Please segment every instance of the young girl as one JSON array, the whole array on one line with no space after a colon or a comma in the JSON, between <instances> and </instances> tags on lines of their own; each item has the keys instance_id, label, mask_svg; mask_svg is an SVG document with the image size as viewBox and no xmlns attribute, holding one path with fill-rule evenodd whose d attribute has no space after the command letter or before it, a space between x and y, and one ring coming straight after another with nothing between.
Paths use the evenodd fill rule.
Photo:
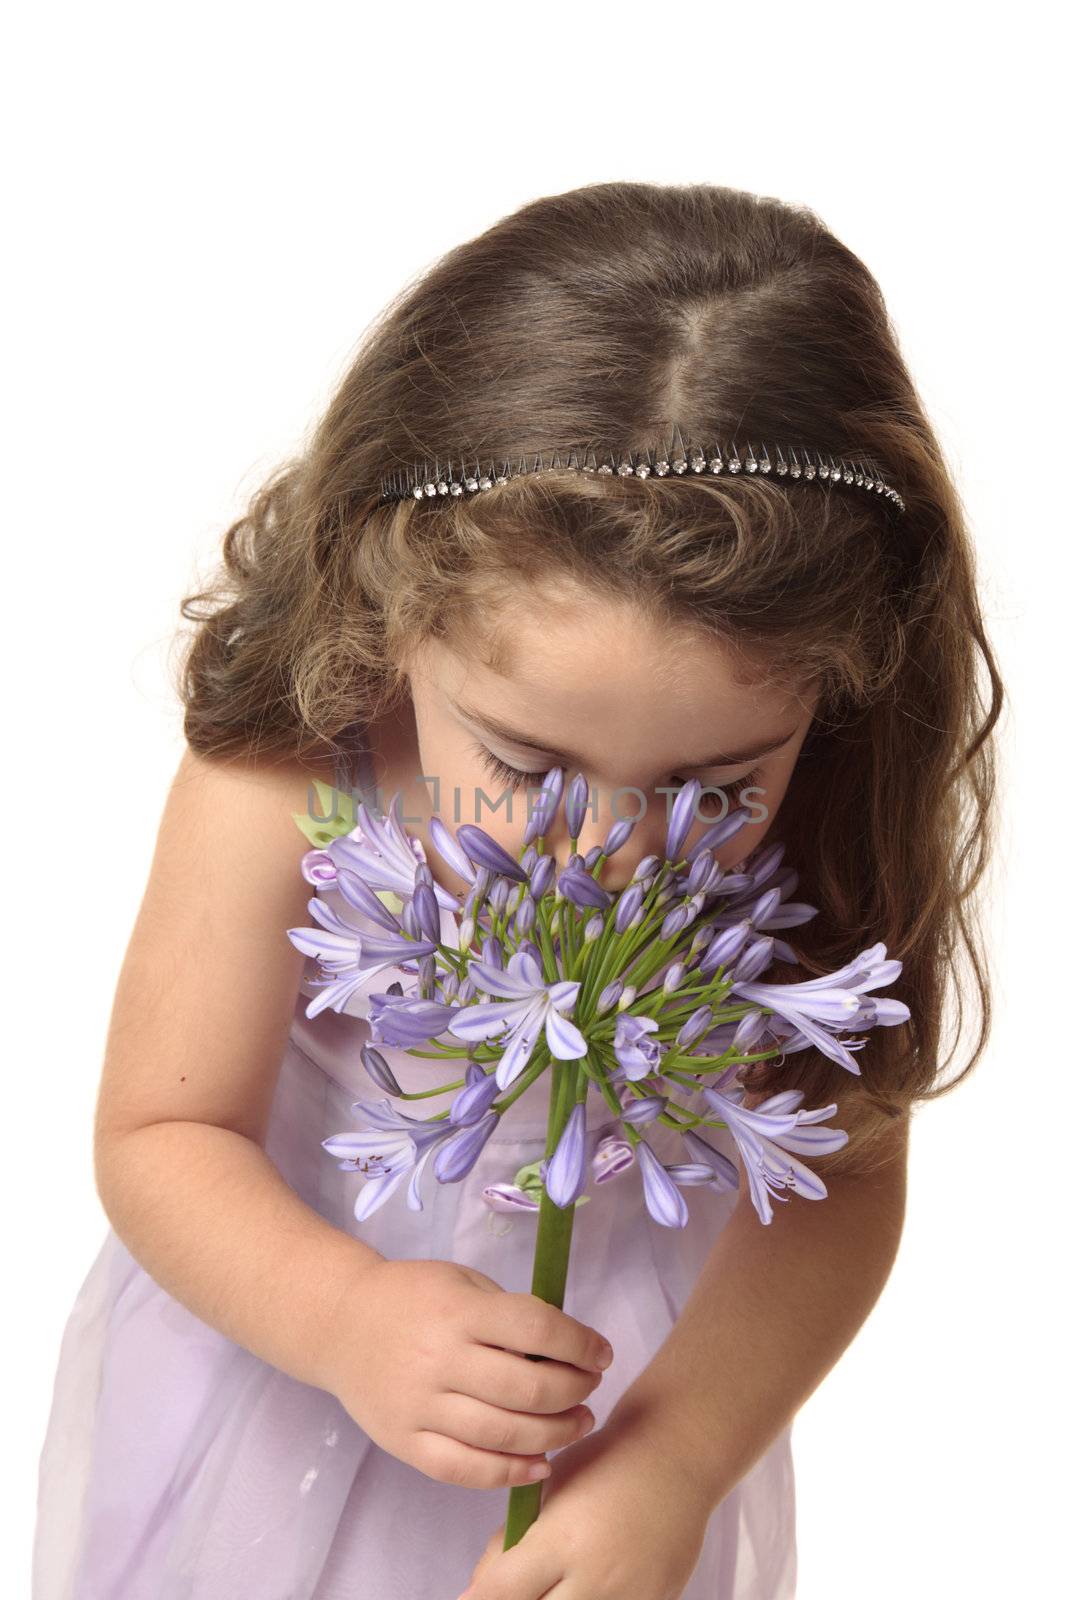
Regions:
<instances>
[{"instance_id":1,"label":"young girl","mask_svg":"<svg viewBox=\"0 0 1067 1600\"><path fill-rule=\"evenodd\" d=\"M796 1590L791 1419L854 1337L887 1281L903 1224L909 1109L943 1091L943 999L964 955L977 979L979 1035L957 1083L985 1046L989 1005L969 898L988 855L1000 679L984 633L962 508L868 270L809 210L722 188L606 183L535 201L450 253L382 315L304 453L266 483L224 542L225 571L182 609L194 624L181 678L186 740L115 998L94 1132L98 1190L112 1226L67 1322L41 1465L33 1600L595 1600L787 1600ZM748 1069L745 1105L794 1086L850 1135L843 1149L810 1160L827 1196L775 1195L773 1225L763 1225L747 1189L687 1188L688 1226L669 1230L649 1216L636 1170L601 1184L576 1214L565 1311L530 1295L536 1217L494 1210L482 1193L544 1155L548 1074L514 1104L466 1179L424 1183L421 1213L398 1196L356 1220L364 1174L342 1170L320 1142L355 1125L351 1104L384 1098L363 1062L367 996L331 1010L287 931L309 925L298 816L316 807L315 776L386 804L396 795L440 882L463 889L435 848L428 821L477 822L512 853L521 852L528 794L554 766L585 773L595 794L578 845L586 853L623 813L640 818L602 880L620 889L644 855L663 851L669 794L692 776L752 816L717 854L725 867L778 840L818 916L789 934L800 961L762 975L788 981L834 971L877 940L904 964L892 994L911 1008L907 1025L870 1031L853 1075L812 1048ZM515 1547L502 1551L506 1495L551 1457L540 1517ZM442 1081L428 1060L382 1049L405 1091ZM663 1159L679 1160L673 1135L654 1124L641 1130ZM693 446L718 439L738 455L719 470ZM561 861L570 849L562 810L547 842ZM609 1128L609 1106L590 1097L589 1128ZM737 1156L725 1129L706 1129L709 1144Z\"/></svg>"}]
</instances>

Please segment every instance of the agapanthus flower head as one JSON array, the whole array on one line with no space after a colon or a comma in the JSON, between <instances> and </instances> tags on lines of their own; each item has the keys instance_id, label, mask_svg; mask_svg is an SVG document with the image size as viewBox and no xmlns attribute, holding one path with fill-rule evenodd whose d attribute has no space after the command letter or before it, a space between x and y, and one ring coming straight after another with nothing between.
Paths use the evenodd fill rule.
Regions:
<instances>
[{"instance_id":1,"label":"agapanthus flower head","mask_svg":"<svg viewBox=\"0 0 1067 1600\"><path fill-rule=\"evenodd\" d=\"M895 981L902 967L877 943L836 972L801 982L761 982L770 964L797 960L779 934L816 916L816 907L791 899L798 882L779 844L758 849L728 870L713 856L748 820L742 807L709 826L683 856L703 790L695 779L683 786L670 812L663 856L646 855L621 893L600 882L604 863L631 835L633 819L617 822L583 855L574 848L587 817L588 785L555 769L541 785L519 861L482 827L430 819L434 850L468 888L461 902L436 882L421 844L403 833L396 801L384 817L360 806L356 827L303 859L314 927L289 930L289 938L322 969L307 1013L365 1002L371 1040L363 1048L364 1067L393 1099L446 1093L448 1112L423 1120L360 1105L371 1128L323 1142L347 1170L365 1173L356 1214L369 1215L409 1175L408 1205L420 1209L419 1175L430 1152L437 1181L457 1181L469 1172L511 1106L546 1069L558 1093L555 1143L545 1162L513 1185L486 1185L486 1205L520 1213L581 1204L587 1189L636 1167L650 1216L665 1227L685 1226L689 1211L681 1190L702 1185L720 1193L738 1187L738 1166L700 1137L700 1129L725 1129L745 1166L753 1204L764 1222L771 1221L773 1199L824 1197L825 1186L804 1160L840 1148L848 1134L825 1126L836 1106L804 1110L797 1090L747 1109L738 1067L814 1046L853 1075L869 1029L906 1022L909 1009L897 1000L870 993ZM379 1046L408 1051L414 1069L444 1071L440 1086L404 1091ZM545 833L563 804L573 849L560 863L545 847ZM592 1153L587 1133L588 1096L607 1102L613 1120ZM652 1129L679 1138L679 1161L665 1160L649 1143Z\"/></svg>"}]
</instances>

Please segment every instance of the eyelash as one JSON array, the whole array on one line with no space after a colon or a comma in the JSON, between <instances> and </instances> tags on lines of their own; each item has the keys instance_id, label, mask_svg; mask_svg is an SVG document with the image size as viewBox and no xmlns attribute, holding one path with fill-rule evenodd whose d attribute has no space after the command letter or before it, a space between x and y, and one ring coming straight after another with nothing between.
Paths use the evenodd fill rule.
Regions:
<instances>
[{"instance_id":1,"label":"eyelash","mask_svg":"<svg viewBox=\"0 0 1067 1600\"><path fill-rule=\"evenodd\" d=\"M542 782L547 775L547 771L531 772L516 768L507 763L483 746L479 750L480 758L491 774L501 782L516 786L527 784L532 786ZM761 769L757 766L741 777L728 783L710 786L720 790L732 800L739 800L742 791L759 777ZM680 785L684 780L676 776L673 781Z\"/></svg>"}]
</instances>

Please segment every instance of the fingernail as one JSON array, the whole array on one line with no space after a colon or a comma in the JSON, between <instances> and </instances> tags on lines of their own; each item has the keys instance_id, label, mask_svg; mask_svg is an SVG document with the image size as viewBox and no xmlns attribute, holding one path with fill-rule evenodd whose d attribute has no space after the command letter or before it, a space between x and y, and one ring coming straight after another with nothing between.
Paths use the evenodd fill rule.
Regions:
<instances>
[{"instance_id":1,"label":"fingernail","mask_svg":"<svg viewBox=\"0 0 1067 1600\"><path fill-rule=\"evenodd\" d=\"M598 1355L596 1362L597 1367L601 1370L606 1369L611 1363L613 1359L613 1352L610 1347L604 1347Z\"/></svg>"},{"instance_id":2,"label":"fingernail","mask_svg":"<svg viewBox=\"0 0 1067 1600\"><path fill-rule=\"evenodd\" d=\"M547 1462L531 1468L530 1479L533 1481L543 1479L550 1475L551 1468Z\"/></svg>"}]
</instances>

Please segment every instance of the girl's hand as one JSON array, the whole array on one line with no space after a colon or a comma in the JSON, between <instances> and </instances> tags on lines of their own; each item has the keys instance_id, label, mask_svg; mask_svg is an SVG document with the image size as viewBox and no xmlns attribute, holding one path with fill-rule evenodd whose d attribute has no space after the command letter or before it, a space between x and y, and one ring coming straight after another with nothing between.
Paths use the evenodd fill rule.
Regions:
<instances>
[{"instance_id":1,"label":"girl's hand","mask_svg":"<svg viewBox=\"0 0 1067 1600\"><path fill-rule=\"evenodd\" d=\"M541 1514L514 1547L503 1551L504 1525L493 1534L460 1600L541 1600L558 1592L568 1600L678 1600L697 1565L714 1501L687 1470L677 1443L662 1432L612 1431L611 1420L552 1459L553 1472L542 1493Z\"/></svg>"},{"instance_id":2,"label":"girl's hand","mask_svg":"<svg viewBox=\"0 0 1067 1600\"><path fill-rule=\"evenodd\" d=\"M496 1281L475 1269L443 1260L382 1259L360 1267L342 1299L335 1339L323 1359L322 1383L379 1446L429 1477L468 1488L510 1487L532 1481L548 1450L558 1450L583 1436L593 1424L593 1412L581 1403L603 1381L598 1355L612 1356L600 1333L532 1294L506 1292ZM525 1359L528 1352L544 1358L535 1362Z\"/></svg>"}]
</instances>

